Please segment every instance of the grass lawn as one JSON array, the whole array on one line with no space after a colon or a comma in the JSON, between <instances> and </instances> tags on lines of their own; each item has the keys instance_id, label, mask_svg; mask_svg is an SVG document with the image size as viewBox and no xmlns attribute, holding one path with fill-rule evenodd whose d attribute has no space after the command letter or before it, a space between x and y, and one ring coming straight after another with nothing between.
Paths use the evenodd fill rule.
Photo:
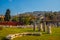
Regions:
<instances>
[{"instance_id":1,"label":"grass lawn","mask_svg":"<svg viewBox=\"0 0 60 40\"><path fill-rule=\"evenodd\" d=\"M48 34L44 32L43 31L41 36L27 36L19 37L12 40L60 40L60 27L56 28L57 27L53 27L52 30L52 34ZM3 40L3 38L10 34L12 34L24 32L35 32L30 28L2 28L4 29L0 30L0 40ZM37 32L37 31L38 30L34 31Z\"/></svg>"}]
</instances>

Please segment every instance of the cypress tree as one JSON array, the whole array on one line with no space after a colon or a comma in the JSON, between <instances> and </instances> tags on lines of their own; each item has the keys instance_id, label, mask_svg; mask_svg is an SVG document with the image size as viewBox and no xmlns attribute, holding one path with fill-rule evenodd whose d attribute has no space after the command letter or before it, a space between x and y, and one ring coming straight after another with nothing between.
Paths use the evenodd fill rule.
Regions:
<instances>
[{"instance_id":1,"label":"cypress tree","mask_svg":"<svg viewBox=\"0 0 60 40\"><path fill-rule=\"evenodd\" d=\"M7 9L5 15L5 21L10 21L11 17L10 15L10 11L11 10Z\"/></svg>"}]
</instances>

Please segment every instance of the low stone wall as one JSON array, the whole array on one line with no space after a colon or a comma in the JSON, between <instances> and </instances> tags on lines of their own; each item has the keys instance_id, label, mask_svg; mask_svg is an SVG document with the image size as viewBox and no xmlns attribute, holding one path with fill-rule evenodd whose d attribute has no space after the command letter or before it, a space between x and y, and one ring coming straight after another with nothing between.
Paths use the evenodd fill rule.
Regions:
<instances>
[{"instance_id":1,"label":"low stone wall","mask_svg":"<svg viewBox=\"0 0 60 40\"><path fill-rule=\"evenodd\" d=\"M26 32L24 33L20 33L14 34L10 34L7 36L6 37L7 40L11 40L17 37L20 37L29 35L30 36L31 35L36 36L40 36L42 34L39 32L32 32L34 33L30 32Z\"/></svg>"}]
</instances>

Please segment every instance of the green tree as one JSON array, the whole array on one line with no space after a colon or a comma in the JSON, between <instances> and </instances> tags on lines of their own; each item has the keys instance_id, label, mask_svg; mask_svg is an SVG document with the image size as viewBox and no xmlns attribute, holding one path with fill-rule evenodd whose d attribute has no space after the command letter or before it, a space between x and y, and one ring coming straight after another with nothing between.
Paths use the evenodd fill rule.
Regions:
<instances>
[{"instance_id":1,"label":"green tree","mask_svg":"<svg viewBox=\"0 0 60 40\"><path fill-rule=\"evenodd\" d=\"M14 21L18 22L19 20L18 16L14 16L12 19L12 21Z\"/></svg>"},{"instance_id":2,"label":"green tree","mask_svg":"<svg viewBox=\"0 0 60 40\"><path fill-rule=\"evenodd\" d=\"M23 22L24 24L24 17L22 16L19 17L19 22Z\"/></svg>"},{"instance_id":3,"label":"green tree","mask_svg":"<svg viewBox=\"0 0 60 40\"><path fill-rule=\"evenodd\" d=\"M5 15L5 21L10 21L11 17L10 15L10 11L11 10L7 9Z\"/></svg>"},{"instance_id":4,"label":"green tree","mask_svg":"<svg viewBox=\"0 0 60 40\"><path fill-rule=\"evenodd\" d=\"M24 23L26 25L30 24L30 18L31 20L30 16L21 16L20 18L19 16L19 21Z\"/></svg>"}]
</instances>

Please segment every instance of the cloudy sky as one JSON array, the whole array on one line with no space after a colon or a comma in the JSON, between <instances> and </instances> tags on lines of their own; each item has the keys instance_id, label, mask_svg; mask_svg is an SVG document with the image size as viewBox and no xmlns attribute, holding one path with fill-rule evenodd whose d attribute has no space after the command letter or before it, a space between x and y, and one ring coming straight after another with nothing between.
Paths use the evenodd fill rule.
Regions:
<instances>
[{"instance_id":1,"label":"cloudy sky","mask_svg":"<svg viewBox=\"0 0 60 40\"><path fill-rule=\"evenodd\" d=\"M10 9L11 11L11 15L15 15L19 13L27 12L36 11L60 11L60 0L0 0L0 14L5 14L6 10L6 9Z\"/></svg>"}]
</instances>

